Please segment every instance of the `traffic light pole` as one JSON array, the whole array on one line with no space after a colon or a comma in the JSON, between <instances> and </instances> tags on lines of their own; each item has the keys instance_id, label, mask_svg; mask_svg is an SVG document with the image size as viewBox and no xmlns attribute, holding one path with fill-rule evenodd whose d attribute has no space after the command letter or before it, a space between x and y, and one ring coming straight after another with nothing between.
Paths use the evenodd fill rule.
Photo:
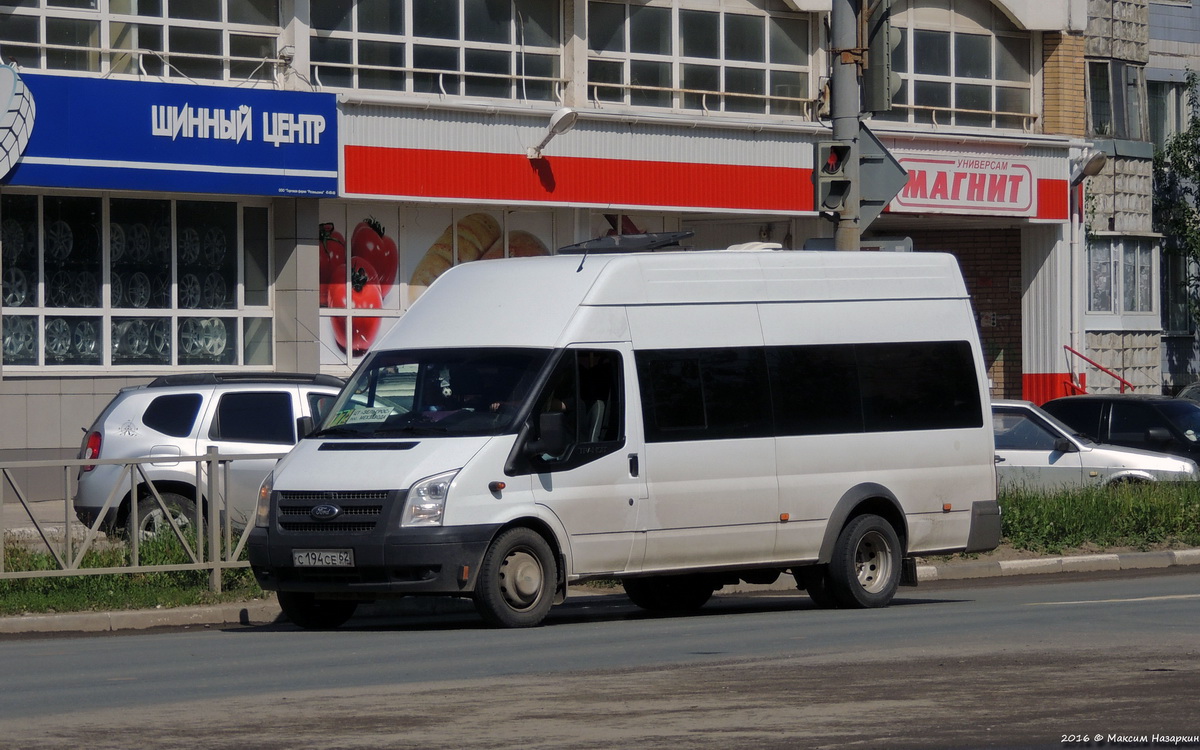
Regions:
<instances>
[{"instance_id":1,"label":"traffic light pole","mask_svg":"<svg viewBox=\"0 0 1200 750\"><path fill-rule=\"evenodd\" d=\"M861 120L860 104L861 100L857 66L862 54L859 48L859 16L860 0L833 0L830 19L831 101L832 139L850 145L850 157L845 167L850 189L843 206L839 212L834 238L836 250L860 250L860 179L858 134Z\"/></svg>"}]
</instances>

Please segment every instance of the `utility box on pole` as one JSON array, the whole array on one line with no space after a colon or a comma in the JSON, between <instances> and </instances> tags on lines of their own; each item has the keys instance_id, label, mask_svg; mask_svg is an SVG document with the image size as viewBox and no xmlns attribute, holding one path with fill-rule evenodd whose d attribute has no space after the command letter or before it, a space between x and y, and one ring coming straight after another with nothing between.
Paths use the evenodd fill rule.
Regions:
<instances>
[{"instance_id":1,"label":"utility box on pole","mask_svg":"<svg viewBox=\"0 0 1200 750\"><path fill-rule=\"evenodd\" d=\"M866 56L862 72L862 110L869 112L886 112L891 110L895 96L900 90L901 80L892 67L893 55L901 43L901 31L893 28L890 22L892 0L863 0L869 3L867 9L861 12L864 17L859 24L865 29L866 43Z\"/></svg>"}]
</instances>

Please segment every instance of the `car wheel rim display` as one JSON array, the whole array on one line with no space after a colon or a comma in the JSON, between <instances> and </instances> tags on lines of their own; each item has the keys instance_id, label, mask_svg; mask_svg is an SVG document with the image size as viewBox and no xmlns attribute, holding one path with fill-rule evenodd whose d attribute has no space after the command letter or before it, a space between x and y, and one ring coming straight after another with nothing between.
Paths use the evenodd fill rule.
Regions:
<instances>
[{"instance_id":1,"label":"car wheel rim display","mask_svg":"<svg viewBox=\"0 0 1200 750\"><path fill-rule=\"evenodd\" d=\"M90 355L95 353L97 349L97 337L95 327L90 321L81 321L75 325L73 341L75 351L79 354L84 355Z\"/></svg>"},{"instance_id":2,"label":"car wheel rim display","mask_svg":"<svg viewBox=\"0 0 1200 750\"><path fill-rule=\"evenodd\" d=\"M64 307L68 306L72 289L72 275L66 271L58 271L51 279L47 295L47 304L52 307Z\"/></svg>"},{"instance_id":3,"label":"car wheel rim display","mask_svg":"<svg viewBox=\"0 0 1200 750\"><path fill-rule=\"evenodd\" d=\"M205 231L202 246L203 257L206 264L211 267L219 266L225 255L226 251L226 241L224 233L218 227L208 227Z\"/></svg>"},{"instance_id":4,"label":"car wheel rim display","mask_svg":"<svg viewBox=\"0 0 1200 750\"><path fill-rule=\"evenodd\" d=\"M144 308L148 305L151 295L151 284L148 276L142 272L137 272L132 274L126 287L126 292L130 306L137 308Z\"/></svg>"},{"instance_id":5,"label":"car wheel rim display","mask_svg":"<svg viewBox=\"0 0 1200 750\"><path fill-rule=\"evenodd\" d=\"M64 318L54 318L47 322L45 330L46 349L47 353L57 358L65 357L70 352L72 341L72 334L70 326Z\"/></svg>"},{"instance_id":6,"label":"car wheel rim display","mask_svg":"<svg viewBox=\"0 0 1200 750\"><path fill-rule=\"evenodd\" d=\"M140 263L144 263L151 260L152 250L150 234L149 230L144 223L133 224L130 230L130 237L129 242L131 255L134 261Z\"/></svg>"},{"instance_id":7,"label":"car wheel rim display","mask_svg":"<svg viewBox=\"0 0 1200 750\"><path fill-rule=\"evenodd\" d=\"M28 283L24 272L17 268L8 268L4 270L3 281L3 300L5 306L23 306L28 298Z\"/></svg>"},{"instance_id":8,"label":"car wheel rim display","mask_svg":"<svg viewBox=\"0 0 1200 750\"><path fill-rule=\"evenodd\" d=\"M213 272L207 275L204 282L202 297L203 306L207 308L219 308L224 305L226 293L226 286L223 278L219 273Z\"/></svg>"},{"instance_id":9,"label":"car wheel rim display","mask_svg":"<svg viewBox=\"0 0 1200 750\"><path fill-rule=\"evenodd\" d=\"M71 255L74 243L73 233L69 224L62 220L56 220L46 225L46 256L51 260L61 262Z\"/></svg>"},{"instance_id":10,"label":"car wheel rim display","mask_svg":"<svg viewBox=\"0 0 1200 750\"><path fill-rule=\"evenodd\" d=\"M170 346L170 322L165 319L159 319L151 326L151 343L156 353L163 357L169 356Z\"/></svg>"},{"instance_id":11,"label":"car wheel rim display","mask_svg":"<svg viewBox=\"0 0 1200 750\"><path fill-rule=\"evenodd\" d=\"M202 296L202 289L198 278L193 274L188 274L184 275L180 281L179 288L179 303L181 307L188 309L196 309L200 304Z\"/></svg>"},{"instance_id":12,"label":"car wheel rim display","mask_svg":"<svg viewBox=\"0 0 1200 750\"><path fill-rule=\"evenodd\" d=\"M180 234L179 253L179 259L182 264L189 265L195 264L200 257L201 247L201 241L198 232L194 229L189 227L182 230Z\"/></svg>"},{"instance_id":13,"label":"car wheel rim display","mask_svg":"<svg viewBox=\"0 0 1200 750\"><path fill-rule=\"evenodd\" d=\"M3 257L5 261L11 262L16 260L24 254L25 248L25 233L21 223L14 219L6 219L0 226L0 241L3 245Z\"/></svg>"},{"instance_id":14,"label":"car wheel rim display","mask_svg":"<svg viewBox=\"0 0 1200 750\"><path fill-rule=\"evenodd\" d=\"M116 263L124 256L126 248L126 235L122 226L116 222L112 222L110 226L110 261Z\"/></svg>"},{"instance_id":15,"label":"car wheel rim display","mask_svg":"<svg viewBox=\"0 0 1200 750\"><path fill-rule=\"evenodd\" d=\"M3 351L6 359L15 359L33 356L36 344L36 330L32 319L24 317L12 317L4 319L4 330Z\"/></svg>"}]
</instances>

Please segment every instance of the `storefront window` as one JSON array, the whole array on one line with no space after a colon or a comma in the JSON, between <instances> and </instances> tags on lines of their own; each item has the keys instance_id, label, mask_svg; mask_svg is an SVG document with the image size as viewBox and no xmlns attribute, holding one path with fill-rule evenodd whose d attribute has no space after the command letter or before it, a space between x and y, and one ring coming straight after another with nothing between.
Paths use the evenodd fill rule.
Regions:
<instances>
[{"instance_id":1,"label":"storefront window","mask_svg":"<svg viewBox=\"0 0 1200 750\"><path fill-rule=\"evenodd\" d=\"M683 9L679 7L647 7L639 3L594 0L588 3L589 53L588 74L589 98L596 102L699 110L798 115L810 109L811 21L807 14Z\"/></svg>"},{"instance_id":2,"label":"storefront window","mask_svg":"<svg viewBox=\"0 0 1200 750\"><path fill-rule=\"evenodd\" d=\"M40 281L38 251L38 200L36 196L2 196L3 205L0 209L0 240L3 257L3 307L10 308L38 307Z\"/></svg>"},{"instance_id":3,"label":"storefront window","mask_svg":"<svg viewBox=\"0 0 1200 750\"><path fill-rule=\"evenodd\" d=\"M85 366L270 365L273 359L272 322L270 315L269 209L223 201L181 201L121 198L2 195L0 201L3 254L3 365Z\"/></svg>"},{"instance_id":4,"label":"storefront window","mask_svg":"<svg viewBox=\"0 0 1200 750\"><path fill-rule=\"evenodd\" d=\"M46 292L45 306L56 308L95 308L101 305L101 254L102 200L97 198L63 197L46 197L43 202L43 247L45 263Z\"/></svg>"},{"instance_id":5,"label":"storefront window","mask_svg":"<svg viewBox=\"0 0 1200 750\"><path fill-rule=\"evenodd\" d=\"M172 255L171 206L169 201L112 199L110 210L109 237L109 305L115 308L164 309L171 307L171 259Z\"/></svg>"}]
</instances>

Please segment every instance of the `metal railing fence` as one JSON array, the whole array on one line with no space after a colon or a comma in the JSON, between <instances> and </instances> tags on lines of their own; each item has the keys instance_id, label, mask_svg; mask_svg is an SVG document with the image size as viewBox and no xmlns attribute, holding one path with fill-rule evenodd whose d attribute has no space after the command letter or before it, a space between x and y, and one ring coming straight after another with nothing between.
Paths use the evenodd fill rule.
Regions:
<instances>
[{"instance_id":1,"label":"metal railing fence","mask_svg":"<svg viewBox=\"0 0 1200 750\"><path fill-rule=\"evenodd\" d=\"M0 554L0 580L85 575L186 571L208 571L210 591L221 592L223 570L249 567L249 563L241 558L253 524L252 516L243 528L235 527L233 514L225 512L231 465L236 461L282 458L282 453L222 455L215 446L210 446L205 454L194 456L147 457L130 459L61 459L0 462L0 511L10 502L10 492L24 512L18 515L20 526L5 518L13 514L0 512L0 537L5 546L30 543L52 556L57 566L54 570L6 570L5 555ZM81 466L121 465L122 472L93 523L85 527L82 540L76 540L71 527L79 527L72 501ZM182 528L144 468L148 464L161 464L168 460L172 463L194 463L195 513ZM174 564L141 564L142 534L138 527L138 504L152 498L168 523L158 531L165 534L168 527L181 544L189 562ZM62 472L62 500L37 501L41 503L61 503L61 513L51 522L44 513L35 513L32 502L15 474L23 470L43 472L57 470ZM103 544L128 544L128 565L117 567L85 567L85 554ZM124 538L101 536L106 517L124 501L127 490L130 498L129 512L125 513ZM32 526L36 536L20 542L10 537L11 531ZM64 529L61 540L56 540L48 524L57 524L61 517Z\"/></svg>"}]
</instances>

